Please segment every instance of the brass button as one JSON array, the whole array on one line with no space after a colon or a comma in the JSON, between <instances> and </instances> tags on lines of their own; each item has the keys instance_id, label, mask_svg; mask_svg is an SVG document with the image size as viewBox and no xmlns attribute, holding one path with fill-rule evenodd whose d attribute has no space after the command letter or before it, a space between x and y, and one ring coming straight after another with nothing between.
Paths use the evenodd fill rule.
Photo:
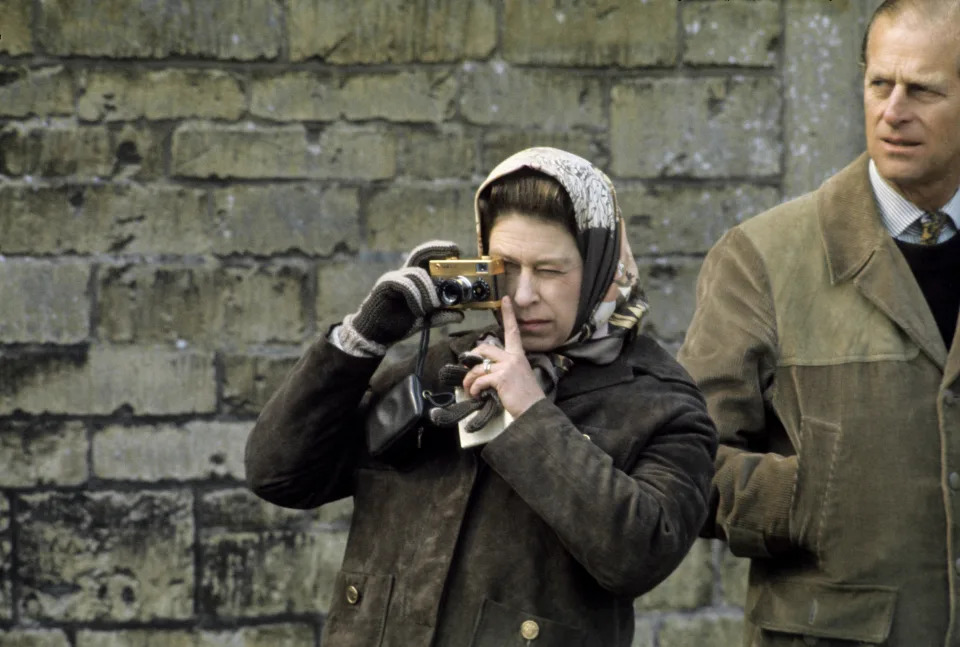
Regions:
<instances>
[{"instance_id":1,"label":"brass button","mask_svg":"<svg viewBox=\"0 0 960 647\"><path fill-rule=\"evenodd\" d=\"M589 434L583 433L583 437L592 442L592 440Z\"/></svg>"},{"instance_id":2,"label":"brass button","mask_svg":"<svg viewBox=\"0 0 960 647\"><path fill-rule=\"evenodd\" d=\"M355 586L351 585L346 588L346 600L350 605L354 605L358 603L360 598L360 592Z\"/></svg>"},{"instance_id":3,"label":"brass button","mask_svg":"<svg viewBox=\"0 0 960 647\"><path fill-rule=\"evenodd\" d=\"M533 640L537 638L539 634L539 626L534 620L526 620L521 625L520 632L522 637L526 640Z\"/></svg>"}]
</instances>

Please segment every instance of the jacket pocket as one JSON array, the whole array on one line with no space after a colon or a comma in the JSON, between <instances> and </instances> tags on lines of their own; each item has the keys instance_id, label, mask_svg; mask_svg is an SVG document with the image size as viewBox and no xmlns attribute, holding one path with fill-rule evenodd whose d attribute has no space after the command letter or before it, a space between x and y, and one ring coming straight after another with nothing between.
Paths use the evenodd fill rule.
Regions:
<instances>
[{"instance_id":1,"label":"jacket pocket","mask_svg":"<svg viewBox=\"0 0 960 647\"><path fill-rule=\"evenodd\" d=\"M791 537L796 544L819 556L821 552L825 526L831 509L841 432L839 425L810 417L804 417L801 421L800 437L801 443L798 452L798 475L790 522Z\"/></svg>"},{"instance_id":2,"label":"jacket pocket","mask_svg":"<svg viewBox=\"0 0 960 647\"><path fill-rule=\"evenodd\" d=\"M341 571L336 578L333 599L330 611L324 625L322 645L340 647L374 647L381 644L386 616L392 591L394 578L390 575L374 575L357 572Z\"/></svg>"},{"instance_id":3,"label":"jacket pocket","mask_svg":"<svg viewBox=\"0 0 960 647\"><path fill-rule=\"evenodd\" d=\"M538 647L583 647L585 639L585 633L579 628L510 608L486 598L481 608L470 647L527 647L532 644Z\"/></svg>"},{"instance_id":4,"label":"jacket pocket","mask_svg":"<svg viewBox=\"0 0 960 647\"><path fill-rule=\"evenodd\" d=\"M828 640L806 642L823 646L834 644L843 646L844 642L831 643L830 640L881 644L888 638L892 624L897 594L895 588L871 585L845 585L794 579L768 581L761 590L756 602L747 612L748 618L763 631L764 639L758 644L769 645L791 644L790 640L802 637ZM779 643L776 634L782 639Z\"/></svg>"}]
</instances>

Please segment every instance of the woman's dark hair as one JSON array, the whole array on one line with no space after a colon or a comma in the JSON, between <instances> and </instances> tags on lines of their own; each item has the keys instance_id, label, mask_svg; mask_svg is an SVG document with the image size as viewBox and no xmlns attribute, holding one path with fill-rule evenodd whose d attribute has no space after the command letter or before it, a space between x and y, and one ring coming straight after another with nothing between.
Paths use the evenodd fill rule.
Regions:
<instances>
[{"instance_id":1,"label":"woman's dark hair","mask_svg":"<svg viewBox=\"0 0 960 647\"><path fill-rule=\"evenodd\" d=\"M478 202L483 250L488 250L489 235L498 217L513 210L527 216L562 225L577 241L577 224L572 202L564 187L553 177L532 169L524 168L494 180L479 196Z\"/></svg>"}]
</instances>

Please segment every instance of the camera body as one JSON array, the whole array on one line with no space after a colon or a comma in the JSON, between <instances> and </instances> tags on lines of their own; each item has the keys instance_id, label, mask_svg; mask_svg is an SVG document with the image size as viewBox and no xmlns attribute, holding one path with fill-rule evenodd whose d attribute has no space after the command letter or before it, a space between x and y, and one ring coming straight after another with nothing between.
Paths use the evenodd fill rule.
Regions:
<instances>
[{"instance_id":1,"label":"camera body","mask_svg":"<svg viewBox=\"0 0 960 647\"><path fill-rule=\"evenodd\" d=\"M496 309L500 307L502 297L505 292L503 259L496 257L482 256L478 258L449 258L429 261L428 271L434 282L442 308L459 309Z\"/></svg>"}]
</instances>

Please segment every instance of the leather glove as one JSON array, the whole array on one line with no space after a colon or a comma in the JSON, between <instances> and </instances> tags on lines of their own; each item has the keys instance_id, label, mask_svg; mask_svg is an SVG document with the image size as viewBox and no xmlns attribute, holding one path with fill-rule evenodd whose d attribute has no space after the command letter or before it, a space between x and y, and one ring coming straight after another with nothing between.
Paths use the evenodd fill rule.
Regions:
<instances>
[{"instance_id":1,"label":"leather glove","mask_svg":"<svg viewBox=\"0 0 960 647\"><path fill-rule=\"evenodd\" d=\"M377 281L356 312L345 317L339 331L339 340L341 348L348 353L359 356L383 356L389 346L421 330L429 317L430 327L462 322L465 313L457 310L441 309L435 285L427 270L428 262L433 259L446 258L459 255L459 249L454 242L436 240L423 243L412 250L403 266L399 269L384 273Z\"/></svg>"}]
</instances>

